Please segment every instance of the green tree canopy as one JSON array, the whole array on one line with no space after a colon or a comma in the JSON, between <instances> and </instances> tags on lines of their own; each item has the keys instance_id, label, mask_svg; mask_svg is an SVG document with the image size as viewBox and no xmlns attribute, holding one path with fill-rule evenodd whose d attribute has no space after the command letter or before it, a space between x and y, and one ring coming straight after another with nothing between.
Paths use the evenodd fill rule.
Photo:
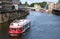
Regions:
<instances>
[{"instance_id":1,"label":"green tree canopy","mask_svg":"<svg viewBox=\"0 0 60 39\"><path fill-rule=\"evenodd\" d=\"M40 6L43 8L46 6L47 2L43 2L39 4L41 5Z\"/></svg>"},{"instance_id":2,"label":"green tree canopy","mask_svg":"<svg viewBox=\"0 0 60 39\"><path fill-rule=\"evenodd\" d=\"M34 7L34 4L36 3L32 3L31 5L30 3L30 7Z\"/></svg>"},{"instance_id":3,"label":"green tree canopy","mask_svg":"<svg viewBox=\"0 0 60 39\"><path fill-rule=\"evenodd\" d=\"M47 3L48 2L43 2L41 3L32 3L30 6L30 7L34 7L34 4L36 4L40 5L43 9Z\"/></svg>"},{"instance_id":4,"label":"green tree canopy","mask_svg":"<svg viewBox=\"0 0 60 39\"><path fill-rule=\"evenodd\" d=\"M57 1L60 2L60 0Z\"/></svg>"},{"instance_id":5,"label":"green tree canopy","mask_svg":"<svg viewBox=\"0 0 60 39\"><path fill-rule=\"evenodd\" d=\"M20 5L22 5L22 2L20 0Z\"/></svg>"},{"instance_id":6,"label":"green tree canopy","mask_svg":"<svg viewBox=\"0 0 60 39\"><path fill-rule=\"evenodd\" d=\"M28 5L27 1L22 5L27 6L29 6L29 3Z\"/></svg>"}]
</instances>

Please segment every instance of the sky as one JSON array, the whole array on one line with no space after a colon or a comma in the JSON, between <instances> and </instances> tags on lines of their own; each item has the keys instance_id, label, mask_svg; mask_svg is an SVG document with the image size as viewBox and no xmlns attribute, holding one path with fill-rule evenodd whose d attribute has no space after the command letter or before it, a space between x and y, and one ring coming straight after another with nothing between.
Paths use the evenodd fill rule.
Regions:
<instances>
[{"instance_id":1,"label":"sky","mask_svg":"<svg viewBox=\"0 0 60 39\"><path fill-rule=\"evenodd\" d=\"M42 1L51 2L58 2L58 0L20 0L23 4L24 3L27 1L28 3L29 4L39 2L44 2Z\"/></svg>"}]
</instances>

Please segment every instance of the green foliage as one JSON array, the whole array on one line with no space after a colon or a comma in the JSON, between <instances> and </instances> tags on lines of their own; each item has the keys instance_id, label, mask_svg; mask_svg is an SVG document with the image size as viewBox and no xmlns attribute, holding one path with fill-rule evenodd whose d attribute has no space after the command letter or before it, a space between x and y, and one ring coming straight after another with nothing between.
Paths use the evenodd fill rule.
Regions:
<instances>
[{"instance_id":1,"label":"green foliage","mask_svg":"<svg viewBox=\"0 0 60 39\"><path fill-rule=\"evenodd\" d=\"M43 8L44 8L47 3L48 2L43 2L39 5Z\"/></svg>"},{"instance_id":2,"label":"green foliage","mask_svg":"<svg viewBox=\"0 0 60 39\"><path fill-rule=\"evenodd\" d=\"M35 2L34 4L33 2L30 6L30 7L34 7Z\"/></svg>"},{"instance_id":3,"label":"green foliage","mask_svg":"<svg viewBox=\"0 0 60 39\"><path fill-rule=\"evenodd\" d=\"M60 1L60 0L58 1L59 3Z\"/></svg>"},{"instance_id":4,"label":"green foliage","mask_svg":"<svg viewBox=\"0 0 60 39\"><path fill-rule=\"evenodd\" d=\"M36 4L40 5L43 9L47 3L48 2L43 2L41 3L32 3L30 6L30 7L34 7L34 4Z\"/></svg>"},{"instance_id":5,"label":"green foliage","mask_svg":"<svg viewBox=\"0 0 60 39\"><path fill-rule=\"evenodd\" d=\"M29 5L27 2L27 1L23 4L22 5L26 6L30 6Z\"/></svg>"},{"instance_id":6,"label":"green foliage","mask_svg":"<svg viewBox=\"0 0 60 39\"><path fill-rule=\"evenodd\" d=\"M20 4L21 5L22 5L21 1Z\"/></svg>"}]
</instances>

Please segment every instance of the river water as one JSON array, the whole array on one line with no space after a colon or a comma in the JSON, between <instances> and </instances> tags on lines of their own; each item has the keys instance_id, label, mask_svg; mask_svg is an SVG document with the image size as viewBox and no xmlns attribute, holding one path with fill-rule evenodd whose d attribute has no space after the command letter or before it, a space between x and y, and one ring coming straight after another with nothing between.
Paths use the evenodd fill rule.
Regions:
<instances>
[{"instance_id":1,"label":"river water","mask_svg":"<svg viewBox=\"0 0 60 39\"><path fill-rule=\"evenodd\" d=\"M31 11L30 13L31 14L27 16L26 19L30 19L31 21L31 28L27 30L24 34L18 37L9 37L8 34L4 34L4 32L0 37L3 39L3 37L7 39L8 36L8 39L60 39L60 16L58 16L51 14L44 13Z\"/></svg>"}]
</instances>

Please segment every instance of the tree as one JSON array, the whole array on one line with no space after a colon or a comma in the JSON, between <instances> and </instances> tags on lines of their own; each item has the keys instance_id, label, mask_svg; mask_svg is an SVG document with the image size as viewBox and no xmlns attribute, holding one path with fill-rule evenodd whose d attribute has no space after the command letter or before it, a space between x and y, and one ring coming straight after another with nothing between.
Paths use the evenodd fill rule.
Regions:
<instances>
[{"instance_id":1,"label":"tree","mask_svg":"<svg viewBox=\"0 0 60 39\"><path fill-rule=\"evenodd\" d=\"M47 2L43 2L39 4L41 5L40 6L43 8L46 6Z\"/></svg>"},{"instance_id":2,"label":"tree","mask_svg":"<svg viewBox=\"0 0 60 39\"><path fill-rule=\"evenodd\" d=\"M22 5L21 1L20 0L20 5Z\"/></svg>"},{"instance_id":3,"label":"tree","mask_svg":"<svg viewBox=\"0 0 60 39\"><path fill-rule=\"evenodd\" d=\"M30 6L29 5L27 2L27 0L24 5L26 6Z\"/></svg>"},{"instance_id":4,"label":"tree","mask_svg":"<svg viewBox=\"0 0 60 39\"><path fill-rule=\"evenodd\" d=\"M60 0L58 1L59 3L60 1Z\"/></svg>"},{"instance_id":5,"label":"tree","mask_svg":"<svg viewBox=\"0 0 60 39\"><path fill-rule=\"evenodd\" d=\"M41 3L32 3L30 6L30 7L34 7L34 4L36 4L40 5L43 9L47 3L48 2L43 2Z\"/></svg>"},{"instance_id":6,"label":"tree","mask_svg":"<svg viewBox=\"0 0 60 39\"><path fill-rule=\"evenodd\" d=\"M31 5L30 3L30 7L34 7L34 4L36 3L32 3Z\"/></svg>"}]
</instances>

